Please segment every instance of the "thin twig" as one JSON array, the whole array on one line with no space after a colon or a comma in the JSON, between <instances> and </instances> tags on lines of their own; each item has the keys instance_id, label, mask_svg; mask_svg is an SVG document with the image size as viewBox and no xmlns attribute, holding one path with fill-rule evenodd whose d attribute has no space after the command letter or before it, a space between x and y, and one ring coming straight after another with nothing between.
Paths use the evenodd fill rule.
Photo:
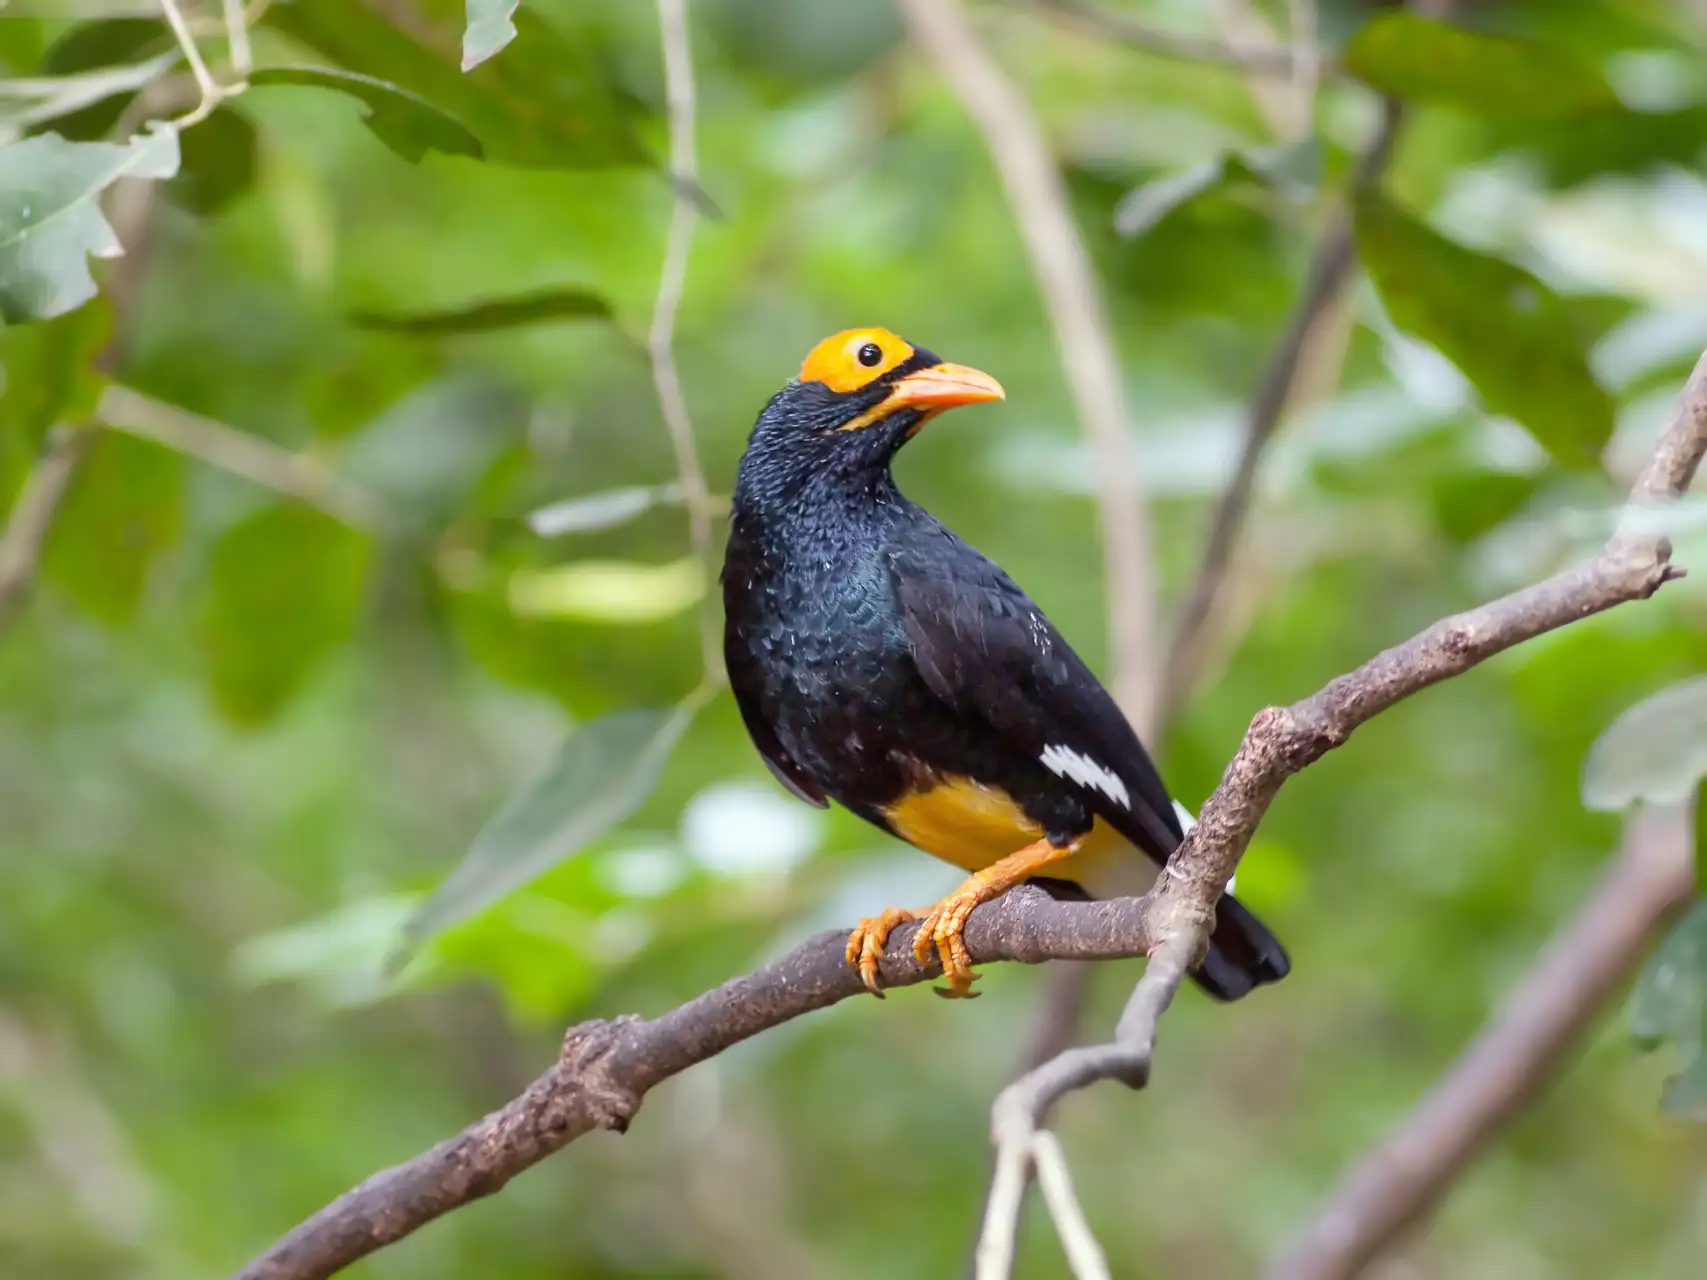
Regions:
<instances>
[{"instance_id":1,"label":"thin twig","mask_svg":"<svg viewBox=\"0 0 1707 1280\"><path fill-rule=\"evenodd\" d=\"M1136 481L1122 374L1090 260L1075 228L1056 166L1031 107L981 44L956 0L905 0L900 6L917 40L931 54L982 135L1003 182L1049 312L1082 428L1095 458L1114 695L1142 737L1154 738L1159 698L1154 676L1166 666L1155 661L1158 630L1154 565L1148 519ZM1072 1044L1089 991L1091 973L1070 965L1046 976L1042 1009L1021 1070L1029 1070ZM1166 55L1231 60L1233 51L1213 43L1168 36L1114 18L1127 41ZM1101 15L1081 5L1050 0L1041 7L1070 22L1098 21ZM1017 1166L1022 1198L1030 1165Z\"/></svg>"},{"instance_id":2,"label":"thin twig","mask_svg":"<svg viewBox=\"0 0 1707 1280\"><path fill-rule=\"evenodd\" d=\"M241 80L245 81L253 68L253 60L249 34L249 18L242 0L223 0L224 26L228 44L228 53L233 69Z\"/></svg>"},{"instance_id":3,"label":"thin twig","mask_svg":"<svg viewBox=\"0 0 1707 1280\"><path fill-rule=\"evenodd\" d=\"M0 628L7 626L23 604L34 581L46 541L77 468L93 443L93 431L85 426L57 430L49 446L29 474L11 512L0 545Z\"/></svg>"},{"instance_id":4,"label":"thin twig","mask_svg":"<svg viewBox=\"0 0 1707 1280\"><path fill-rule=\"evenodd\" d=\"M997 1150L998 1169L1011 1169L1017 1161L1022 1172L1019 1194L991 1198L982 1227L977 1254L976 1280L1007 1280L1011 1272L1024 1186L1023 1172L1050 1109L1063 1095L1104 1079L1117 1079L1133 1088L1142 1088L1148 1082L1159 1021L1190 969L1200 943L1186 933L1164 939L1152 955L1122 1015L1113 1042L1070 1049L1016 1080L999 1094L992 1109L992 1138ZM1059 1232L1071 1229L1051 1208Z\"/></svg>"},{"instance_id":5,"label":"thin twig","mask_svg":"<svg viewBox=\"0 0 1707 1280\"><path fill-rule=\"evenodd\" d=\"M675 363L673 343L699 211L690 194L699 185L695 138L696 97L685 0L656 0L664 62L674 196L665 255L648 341L655 388L668 432L689 518L691 544L708 582L714 574L713 505ZM713 591L708 593L700 612L701 659L707 677L723 671Z\"/></svg>"},{"instance_id":6,"label":"thin twig","mask_svg":"<svg viewBox=\"0 0 1707 1280\"><path fill-rule=\"evenodd\" d=\"M1306 138L1312 132L1318 84L1320 79L1322 57L1318 42L1319 26L1316 0L1288 0L1291 49L1293 57L1292 80L1297 100L1298 134Z\"/></svg>"},{"instance_id":7,"label":"thin twig","mask_svg":"<svg viewBox=\"0 0 1707 1280\"><path fill-rule=\"evenodd\" d=\"M1358 726L1408 696L1536 636L1629 600L1645 598L1683 572L1669 563L1670 543L1663 537L1640 537L1621 532L1591 561L1478 609L1443 620L1288 708L1270 707L1254 717L1241 745L1187 836L1144 901L1155 914L1151 925L1159 944L1123 1015L1113 1043L1069 1049L1005 1089L992 1111L999 1166L1012 1163L1011 1150L1026 1150L1054 1103L1067 1093L1110 1078L1139 1089L1147 1082L1157 1023L1185 972L1178 958L1194 959L1208 942L1218 900L1264 814L1285 780L1344 742ZM1678 496L1688 488L1707 448L1707 357L1704 353L1685 388L1676 412L1630 494L1630 504L1644 504ZM1008 1205L991 1202L982 1237L1017 1232L1017 1217L995 1217ZM979 1268L976 1280L1006 1280L1007 1272Z\"/></svg>"},{"instance_id":8,"label":"thin twig","mask_svg":"<svg viewBox=\"0 0 1707 1280\"><path fill-rule=\"evenodd\" d=\"M97 406L97 417L104 426L164 446L262 486L314 505L353 527L373 529L389 524L387 504L378 496L344 478L316 458L287 450L226 424L149 397L119 384L107 386Z\"/></svg>"},{"instance_id":9,"label":"thin twig","mask_svg":"<svg viewBox=\"0 0 1707 1280\"><path fill-rule=\"evenodd\" d=\"M1153 700L1147 672L1153 671L1154 581L1148 520L1135 481L1124 381L1091 262L1073 221L1063 184L1036 117L1023 96L984 47L958 0L898 0L898 6L918 44L931 56L981 134L1003 184L1051 320L1080 422L1095 456L1107 587L1114 694L1130 720L1144 733L1151 723Z\"/></svg>"},{"instance_id":10,"label":"thin twig","mask_svg":"<svg viewBox=\"0 0 1707 1280\"><path fill-rule=\"evenodd\" d=\"M174 122L178 129L189 128L207 117L228 94L214 79L198 48L177 0L160 0L165 20L179 44L190 67L200 94L200 101L192 111Z\"/></svg>"},{"instance_id":11,"label":"thin twig","mask_svg":"<svg viewBox=\"0 0 1707 1280\"><path fill-rule=\"evenodd\" d=\"M1158 29L1131 17L1076 0L1032 0L1035 7L1066 25L1098 38L1112 39L1141 51L1163 57L1192 61L1257 74L1296 78L1300 51L1286 46L1237 47L1222 41L1181 35ZM1317 50L1315 57L1322 74L1337 74L1337 68Z\"/></svg>"},{"instance_id":12,"label":"thin twig","mask_svg":"<svg viewBox=\"0 0 1707 1280\"><path fill-rule=\"evenodd\" d=\"M0 627L7 625L21 608L34 582L49 534L80 464L94 443L94 429L83 423L61 423L50 434L49 445L29 475L12 509L0 547ZM90 363L101 375L114 376L122 364L131 332L131 323L153 250L153 220L158 188L152 181L128 180L118 183L111 197L110 222L123 251L106 282L105 301L111 315L109 335Z\"/></svg>"},{"instance_id":13,"label":"thin twig","mask_svg":"<svg viewBox=\"0 0 1707 1280\"><path fill-rule=\"evenodd\" d=\"M1695 887L1692 860L1693 829L1687 809L1641 810L1629 821L1621 849L1574 918L1559 929L1529 972L1407 1118L1348 1173L1295 1244L1268 1272L1271 1280L1340 1280L1360 1274L1433 1210L1447 1189L1560 1069L1586 1029L1615 996L1666 922L1692 898Z\"/></svg>"},{"instance_id":14,"label":"thin twig","mask_svg":"<svg viewBox=\"0 0 1707 1280\"><path fill-rule=\"evenodd\" d=\"M567 1033L561 1058L519 1097L426 1153L372 1177L307 1220L236 1274L235 1280L321 1280L471 1200L495 1193L517 1174L595 1128L625 1129L651 1088L682 1071L774 1026L864 993L863 981L845 959L846 930L818 934L787 954L653 1020L630 1017L581 1024ZM1040 890L1025 885L972 912L964 938L975 962L1116 958L1145 954L1150 939L1134 927L1142 912L1139 899L1092 903L1054 901ZM935 958L921 964L911 950L915 924L899 926L886 944L880 967L886 989L928 982L941 974Z\"/></svg>"},{"instance_id":15,"label":"thin twig","mask_svg":"<svg viewBox=\"0 0 1707 1280\"><path fill-rule=\"evenodd\" d=\"M1005 1089L992 1116L997 1139L1039 1128L1050 1106L1068 1091L1109 1077L1136 1086L1147 1080L1159 1018L1209 935L1218 898L1283 781L1346 742L1356 728L1403 699L1535 637L1653 593L1683 572L1670 564L1670 545L1663 536L1618 534L1591 560L1489 604L1443 620L1291 706L1260 711L1183 845L1144 898L1063 904L1024 886L972 912L964 937L974 962L1153 955L1109 1045L1073 1050ZM737 978L658 1018L586 1023L569 1031L560 1060L519 1097L435 1148L371 1178L308 1219L238 1273L239 1280L320 1280L464 1204L500 1190L509 1179L596 1127L624 1129L653 1086L755 1034L863 991L858 973L845 963L845 932L820 935L748 976ZM1686 491L1707 448L1707 359L1703 354L1631 495L1633 503L1655 502ZM939 966L917 962L911 950L916 924L893 932L880 965L884 986L908 985L933 978Z\"/></svg>"},{"instance_id":16,"label":"thin twig","mask_svg":"<svg viewBox=\"0 0 1707 1280\"><path fill-rule=\"evenodd\" d=\"M1213 515L1204 553L1189 595L1181 610L1163 667L1159 721L1172 721L1197 681L1205 649L1202 638L1226 582L1229 564L1253 494L1260 461L1288 406L1311 334L1346 288L1355 264L1351 214L1343 205L1332 213L1311 261L1301 297L1251 397L1243 443L1235 469ZM1385 99L1377 129L1359 161L1352 182L1353 192L1366 189L1377 181L1390 159L1403 111L1395 100Z\"/></svg>"},{"instance_id":17,"label":"thin twig","mask_svg":"<svg viewBox=\"0 0 1707 1280\"><path fill-rule=\"evenodd\" d=\"M1040 1191L1058 1230L1074 1280L1111 1280L1106 1258L1088 1223L1073 1188L1069 1166L1059 1140L1047 1129L1035 1134L1030 1146L1032 1164Z\"/></svg>"}]
</instances>

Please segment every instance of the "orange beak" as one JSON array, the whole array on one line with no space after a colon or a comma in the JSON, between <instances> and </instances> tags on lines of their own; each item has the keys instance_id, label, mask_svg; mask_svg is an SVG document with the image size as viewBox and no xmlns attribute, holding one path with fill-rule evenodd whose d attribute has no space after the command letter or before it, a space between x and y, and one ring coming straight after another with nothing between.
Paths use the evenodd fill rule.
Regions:
<instances>
[{"instance_id":1,"label":"orange beak","mask_svg":"<svg viewBox=\"0 0 1707 1280\"><path fill-rule=\"evenodd\" d=\"M908 375L893 384L889 396L881 405L884 412L910 407L933 412L959 406L1005 399L1005 391L990 375L966 366L944 363Z\"/></svg>"}]
</instances>

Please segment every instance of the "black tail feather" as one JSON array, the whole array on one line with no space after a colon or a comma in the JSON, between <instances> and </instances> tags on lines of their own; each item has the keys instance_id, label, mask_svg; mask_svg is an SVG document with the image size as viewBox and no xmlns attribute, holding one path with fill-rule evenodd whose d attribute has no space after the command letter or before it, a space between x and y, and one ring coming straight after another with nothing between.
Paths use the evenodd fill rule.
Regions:
<instances>
[{"instance_id":1,"label":"black tail feather","mask_svg":"<svg viewBox=\"0 0 1707 1280\"><path fill-rule=\"evenodd\" d=\"M1239 1000L1257 986L1283 979L1290 972L1290 960L1283 946L1262 922L1231 895L1224 895L1218 905L1216 926L1206 958L1191 977L1210 996L1223 1001Z\"/></svg>"},{"instance_id":2,"label":"black tail feather","mask_svg":"<svg viewBox=\"0 0 1707 1280\"><path fill-rule=\"evenodd\" d=\"M1291 971L1288 953L1268 928L1230 893L1220 899L1217 910L1217 922L1206 957L1199 968L1192 973L1193 980L1211 997L1227 1002L1238 1000L1260 985L1279 981ZM1090 901L1093 897L1077 883L1045 877L1034 877L1028 882L1061 901Z\"/></svg>"}]
</instances>

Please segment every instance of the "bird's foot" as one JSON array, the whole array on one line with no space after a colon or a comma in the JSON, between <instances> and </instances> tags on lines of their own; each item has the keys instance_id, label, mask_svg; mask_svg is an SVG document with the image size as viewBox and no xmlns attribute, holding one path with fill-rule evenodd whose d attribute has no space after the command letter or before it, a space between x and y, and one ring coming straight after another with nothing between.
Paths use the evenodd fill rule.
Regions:
<instances>
[{"instance_id":1,"label":"bird's foot","mask_svg":"<svg viewBox=\"0 0 1707 1280\"><path fill-rule=\"evenodd\" d=\"M964 926L973 909L1004 891L1007 886L991 886L978 872L956 891L935 905L923 918L914 940L914 954L921 963L929 963L933 947L943 968L946 985L934 988L938 994L948 998L977 998L972 985L977 976L963 938Z\"/></svg>"},{"instance_id":2,"label":"bird's foot","mask_svg":"<svg viewBox=\"0 0 1707 1280\"><path fill-rule=\"evenodd\" d=\"M973 873L958 889L933 907L924 917L914 939L915 956L921 963L928 963L933 945L942 966L947 986L935 988L939 995L951 998L975 998L972 959L964 943L963 930L973 909L1000 896L1050 864L1072 856L1083 844L1082 836L1059 846L1046 838L996 861L988 867Z\"/></svg>"},{"instance_id":3,"label":"bird's foot","mask_svg":"<svg viewBox=\"0 0 1707 1280\"><path fill-rule=\"evenodd\" d=\"M857 968L864 984L874 995L882 999L883 991L878 970L878 964L889 935L896 926L917 919L917 913L904 908L888 908L877 916L864 918L850 933L845 952L847 963Z\"/></svg>"}]
</instances>

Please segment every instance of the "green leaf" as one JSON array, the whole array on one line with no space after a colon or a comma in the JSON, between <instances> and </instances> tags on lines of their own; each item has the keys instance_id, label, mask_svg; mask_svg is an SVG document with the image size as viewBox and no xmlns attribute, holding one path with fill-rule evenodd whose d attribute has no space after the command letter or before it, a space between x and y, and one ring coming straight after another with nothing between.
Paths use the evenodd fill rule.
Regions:
<instances>
[{"instance_id":1,"label":"green leaf","mask_svg":"<svg viewBox=\"0 0 1707 1280\"><path fill-rule=\"evenodd\" d=\"M224 713L237 723L257 726L272 717L301 688L319 661L354 632L371 548L366 536L309 507L292 504L266 507L225 532L212 551L208 594L201 613L199 637L215 699Z\"/></svg>"},{"instance_id":2,"label":"green leaf","mask_svg":"<svg viewBox=\"0 0 1707 1280\"><path fill-rule=\"evenodd\" d=\"M1132 238L1143 235L1171 212L1195 198L1213 190L1233 189L1243 184L1260 180L1257 174L1235 155L1228 154L1145 183L1128 192L1116 208L1114 217L1116 230L1122 236Z\"/></svg>"},{"instance_id":3,"label":"green leaf","mask_svg":"<svg viewBox=\"0 0 1707 1280\"><path fill-rule=\"evenodd\" d=\"M160 79L177 60L176 53L167 53L140 64L109 67L45 81L0 82L0 122L23 131L34 131L51 120L61 135L74 140L99 138L110 131L137 90Z\"/></svg>"},{"instance_id":4,"label":"green leaf","mask_svg":"<svg viewBox=\"0 0 1707 1280\"><path fill-rule=\"evenodd\" d=\"M414 945L449 925L470 916L574 854L632 813L651 791L666 760L695 715L691 701L671 710L653 709L618 712L589 721L575 730L549 769L518 792L476 838L467 856L406 925L406 941Z\"/></svg>"},{"instance_id":5,"label":"green leaf","mask_svg":"<svg viewBox=\"0 0 1707 1280\"><path fill-rule=\"evenodd\" d=\"M1707 898L1698 899L1664 938L1637 980L1629 1005L1630 1034L1640 1047L1651 1050L1669 1041L1675 1043L1683 1069L1667 1083L1659 1108L1665 1114L1697 1121L1707 1120Z\"/></svg>"},{"instance_id":6,"label":"green leaf","mask_svg":"<svg viewBox=\"0 0 1707 1280\"><path fill-rule=\"evenodd\" d=\"M1630 1034L1643 1048L1653 1048L1669 1040L1677 1040L1687 1055L1702 1047L1702 1018L1707 999L1707 899L1698 900L1664 938L1640 974L1630 999L1628 1014Z\"/></svg>"},{"instance_id":7,"label":"green leaf","mask_svg":"<svg viewBox=\"0 0 1707 1280\"><path fill-rule=\"evenodd\" d=\"M95 368L95 360L111 334L111 311L100 301L37 324L0 329L0 444L34 455L53 426L60 422L81 423L91 419L104 382Z\"/></svg>"},{"instance_id":8,"label":"green leaf","mask_svg":"<svg viewBox=\"0 0 1707 1280\"><path fill-rule=\"evenodd\" d=\"M1662 805L1678 804L1690 796L1707 772L1707 676L1676 682L1630 707L1613 722L1591 746L1583 764L1582 801L1588 809L1618 811L1639 800Z\"/></svg>"},{"instance_id":9,"label":"green leaf","mask_svg":"<svg viewBox=\"0 0 1707 1280\"><path fill-rule=\"evenodd\" d=\"M129 623L143 598L150 572L160 553L175 542L182 526L183 461L180 455L156 445L113 432L101 431L80 466L54 523L44 555L44 574L92 617L113 628Z\"/></svg>"},{"instance_id":10,"label":"green leaf","mask_svg":"<svg viewBox=\"0 0 1707 1280\"><path fill-rule=\"evenodd\" d=\"M175 48L176 43L168 26L162 21L157 10L146 17L118 17L79 23L54 42L43 55L40 70L43 75L64 76L110 68L122 63L135 63Z\"/></svg>"},{"instance_id":11,"label":"green leaf","mask_svg":"<svg viewBox=\"0 0 1707 1280\"><path fill-rule=\"evenodd\" d=\"M507 388L481 379L463 378L437 381L420 386L360 430L350 441L343 457L344 475L390 500L407 519L424 527L439 527L455 518L496 458L524 434L529 409L528 402Z\"/></svg>"},{"instance_id":12,"label":"green leaf","mask_svg":"<svg viewBox=\"0 0 1707 1280\"><path fill-rule=\"evenodd\" d=\"M414 93L375 77L337 69L299 66L265 68L249 75L251 86L300 85L332 90L356 98L368 107L363 122L390 150L411 163L418 163L429 150L479 159L485 154L480 140L456 117Z\"/></svg>"},{"instance_id":13,"label":"green leaf","mask_svg":"<svg viewBox=\"0 0 1707 1280\"><path fill-rule=\"evenodd\" d=\"M44 52L38 71L43 76L63 78L50 100L40 100L26 114L33 133L40 124L53 120L53 131L72 141L95 141L107 138L140 87L157 80L183 56L157 9L146 17L113 18L74 25ZM0 97L6 93L0 81Z\"/></svg>"},{"instance_id":14,"label":"green leaf","mask_svg":"<svg viewBox=\"0 0 1707 1280\"><path fill-rule=\"evenodd\" d=\"M1693 1059L1687 1068L1669 1080L1661 1097L1660 1108L1663 1114L1690 1121L1707 1122L1707 1053Z\"/></svg>"},{"instance_id":15,"label":"green leaf","mask_svg":"<svg viewBox=\"0 0 1707 1280\"><path fill-rule=\"evenodd\" d=\"M1707 107L1689 106L1670 111L1605 110L1583 118L1539 127L1530 123L1505 126L1489 137L1493 148L1523 150L1539 167L1539 176L1552 187L1571 187L1607 173L1647 174L1666 165L1698 170L1707 158Z\"/></svg>"},{"instance_id":16,"label":"green leaf","mask_svg":"<svg viewBox=\"0 0 1707 1280\"><path fill-rule=\"evenodd\" d=\"M1389 10L1368 21L1348 43L1343 57L1347 70L1377 91L1406 101L1448 103L1494 119L1559 120L1621 105L1613 91L1595 68L1564 50L1534 40L1468 30L1399 10Z\"/></svg>"},{"instance_id":17,"label":"green leaf","mask_svg":"<svg viewBox=\"0 0 1707 1280\"><path fill-rule=\"evenodd\" d=\"M86 257L114 257L123 251L99 207L98 196L120 177L170 179L179 169L177 131L169 125L158 125L124 145L70 142L48 133L0 148L0 321L11 323L60 315L87 301L96 291Z\"/></svg>"},{"instance_id":18,"label":"green leaf","mask_svg":"<svg viewBox=\"0 0 1707 1280\"><path fill-rule=\"evenodd\" d=\"M343 1008L369 1004L389 993L391 986L385 978L385 963L395 945L396 935L420 901L416 897L397 895L357 899L318 917L245 940L232 955L233 975L240 984L251 987L290 982L303 985L328 1007Z\"/></svg>"},{"instance_id":19,"label":"green leaf","mask_svg":"<svg viewBox=\"0 0 1707 1280\"><path fill-rule=\"evenodd\" d=\"M297 0L268 8L266 23L342 66L388 82L431 103L460 122L481 142L487 161L531 168L584 168L657 163L636 127L646 109L618 86L605 67L615 60L590 33L571 42L527 8L517 11L513 18L521 37L502 61L481 63L465 76L459 69L460 49L429 43L394 26L365 5L351 5L345 0Z\"/></svg>"},{"instance_id":20,"label":"green leaf","mask_svg":"<svg viewBox=\"0 0 1707 1280\"><path fill-rule=\"evenodd\" d=\"M1246 192L1280 189L1296 195L1314 186L1313 170L1320 165L1320 150L1313 139L1302 145L1222 154L1210 160L1142 184L1129 191L1117 205L1114 216L1116 232L1131 239L1144 235L1177 209L1207 194L1235 195Z\"/></svg>"},{"instance_id":21,"label":"green leaf","mask_svg":"<svg viewBox=\"0 0 1707 1280\"><path fill-rule=\"evenodd\" d=\"M659 506L682 503L682 489L678 481L654 486L629 486L560 501L535 510L527 518L528 526L538 535L546 538L605 530L626 523Z\"/></svg>"},{"instance_id":22,"label":"green leaf","mask_svg":"<svg viewBox=\"0 0 1707 1280\"><path fill-rule=\"evenodd\" d=\"M666 564L654 565L621 561L580 561L545 569L516 569L507 580L507 597L511 612L522 617L565 619L614 625L636 625L659 621L689 610L705 595L704 570L697 557L690 556Z\"/></svg>"},{"instance_id":23,"label":"green leaf","mask_svg":"<svg viewBox=\"0 0 1707 1280\"><path fill-rule=\"evenodd\" d=\"M1694 840L1694 857L1695 883L1697 892L1707 891L1707 805L1702 794L1701 788L1697 787L1693 800Z\"/></svg>"},{"instance_id":24,"label":"green leaf","mask_svg":"<svg viewBox=\"0 0 1707 1280\"><path fill-rule=\"evenodd\" d=\"M512 19L518 6L518 0L467 0L467 21L463 38L461 69L466 72L493 56L515 39L517 31Z\"/></svg>"},{"instance_id":25,"label":"green leaf","mask_svg":"<svg viewBox=\"0 0 1707 1280\"><path fill-rule=\"evenodd\" d=\"M216 112L181 136L181 168L178 177L164 188L166 194L182 207L202 216L214 214L253 185L257 169L259 138L254 124L241 111L228 107Z\"/></svg>"},{"instance_id":26,"label":"green leaf","mask_svg":"<svg viewBox=\"0 0 1707 1280\"><path fill-rule=\"evenodd\" d=\"M1467 249L1425 226L1374 192L1356 203L1356 235L1361 256L1394 324L1438 349L1471 381L1488 410L1515 419L1554 456L1568 465L1595 466L1614 426L1615 403L1594 377L1575 324L1558 297L1532 274L1504 260Z\"/></svg>"},{"instance_id":27,"label":"green leaf","mask_svg":"<svg viewBox=\"0 0 1707 1280\"><path fill-rule=\"evenodd\" d=\"M610 303L600 295L586 290L558 287L507 298L485 300L458 308L409 314L353 311L349 320L360 328L401 334L441 336L517 327L545 322L582 319L609 319L613 313Z\"/></svg>"}]
</instances>

